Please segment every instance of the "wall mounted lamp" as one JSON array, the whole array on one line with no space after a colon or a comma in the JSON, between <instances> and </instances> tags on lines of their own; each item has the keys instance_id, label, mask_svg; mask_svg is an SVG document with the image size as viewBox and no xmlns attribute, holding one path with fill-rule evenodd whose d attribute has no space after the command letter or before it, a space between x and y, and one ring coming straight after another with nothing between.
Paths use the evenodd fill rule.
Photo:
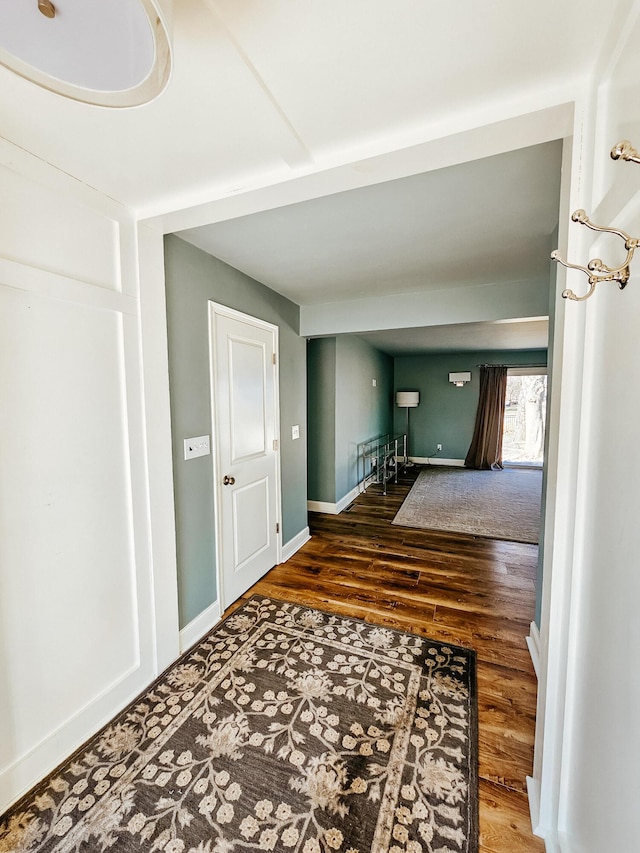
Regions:
<instances>
[{"instance_id":1,"label":"wall mounted lamp","mask_svg":"<svg viewBox=\"0 0 640 853\"><path fill-rule=\"evenodd\" d=\"M450 372L449 375L449 382L458 387L463 387L466 383L471 381L471 372Z\"/></svg>"}]
</instances>

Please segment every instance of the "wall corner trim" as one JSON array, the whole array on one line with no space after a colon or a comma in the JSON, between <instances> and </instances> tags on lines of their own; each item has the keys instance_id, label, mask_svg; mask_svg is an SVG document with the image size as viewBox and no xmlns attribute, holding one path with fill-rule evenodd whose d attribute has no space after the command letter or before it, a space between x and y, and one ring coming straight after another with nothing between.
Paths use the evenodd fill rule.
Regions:
<instances>
[{"instance_id":1,"label":"wall corner trim","mask_svg":"<svg viewBox=\"0 0 640 853\"><path fill-rule=\"evenodd\" d=\"M361 492L361 486L357 485L336 503L307 500L307 507L308 511L325 513L330 514L338 514L344 510Z\"/></svg>"},{"instance_id":2,"label":"wall corner trim","mask_svg":"<svg viewBox=\"0 0 640 853\"><path fill-rule=\"evenodd\" d=\"M539 681L540 651L540 635L538 627L533 620L530 624L530 634L525 638L530 654L536 675L536 676Z\"/></svg>"},{"instance_id":3,"label":"wall corner trim","mask_svg":"<svg viewBox=\"0 0 640 853\"><path fill-rule=\"evenodd\" d=\"M216 600L183 628L179 633L179 641L180 653L186 651L208 633L221 619L220 604L218 600Z\"/></svg>"},{"instance_id":4,"label":"wall corner trim","mask_svg":"<svg viewBox=\"0 0 640 853\"><path fill-rule=\"evenodd\" d=\"M540 809L540 785L538 780L530 776L526 777L527 794L531 819L531 823L533 830L538 825Z\"/></svg>"},{"instance_id":5,"label":"wall corner trim","mask_svg":"<svg viewBox=\"0 0 640 853\"><path fill-rule=\"evenodd\" d=\"M307 526L286 543L282 546L281 563L285 562L293 556L305 543L311 539L309 527Z\"/></svg>"},{"instance_id":6,"label":"wall corner trim","mask_svg":"<svg viewBox=\"0 0 640 853\"><path fill-rule=\"evenodd\" d=\"M557 834L544 829L540 824L540 784L539 780L533 777L527 776L526 781L532 830L534 835L543 839L546 853L569 853L569 848L563 843L561 844Z\"/></svg>"}]
</instances>

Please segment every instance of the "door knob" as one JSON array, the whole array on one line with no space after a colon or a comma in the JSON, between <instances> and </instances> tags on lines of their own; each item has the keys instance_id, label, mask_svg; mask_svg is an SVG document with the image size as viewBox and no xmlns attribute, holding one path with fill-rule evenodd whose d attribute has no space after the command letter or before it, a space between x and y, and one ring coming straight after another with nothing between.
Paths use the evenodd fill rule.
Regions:
<instances>
[{"instance_id":1,"label":"door knob","mask_svg":"<svg viewBox=\"0 0 640 853\"><path fill-rule=\"evenodd\" d=\"M225 475L223 479L223 484L226 485L231 485L235 484L235 477L227 475Z\"/></svg>"}]
</instances>

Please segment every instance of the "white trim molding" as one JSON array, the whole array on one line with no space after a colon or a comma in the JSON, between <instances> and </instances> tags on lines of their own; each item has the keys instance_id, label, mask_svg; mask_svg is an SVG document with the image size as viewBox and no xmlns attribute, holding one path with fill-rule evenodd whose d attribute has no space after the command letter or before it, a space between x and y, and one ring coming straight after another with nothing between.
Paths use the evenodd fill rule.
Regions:
<instances>
[{"instance_id":1,"label":"white trim molding","mask_svg":"<svg viewBox=\"0 0 640 853\"><path fill-rule=\"evenodd\" d=\"M465 462L464 459L431 457L420 457L410 456L408 461L421 465L441 466L464 467Z\"/></svg>"},{"instance_id":2,"label":"white trim molding","mask_svg":"<svg viewBox=\"0 0 640 853\"><path fill-rule=\"evenodd\" d=\"M289 541L282 546L281 563L285 562L289 559L307 542L311 539L309 528L308 525Z\"/></svg>"},{"instance_id":3,"label":"white trim molding","mask_svg":"<svg viewBox=\"0 0 640 853\"><path fill-rule=\"evenodd\" d=\"M550 832L544 833L539 825L540 811L540 783L533 777L527 776L526 781L531 823L533 834L543 839L546 853L569 853L568 848L561 844L558 837Z\"/></svg>"},{"instance_id":4,"label":"white trim molding","mask_svg":"<svg viewBox=\"0 0 640 853\"><path fill-rule=\"evenodd\" d=\"M205 636L221 619L220 604L218 600L216 600L184 627L179 631L179 638L180 652L182 653L188 649Z\"/></svg>"},{"instance_id":5,"label":"white trim molding","mask_svg":"<svg viewBox=\"0 0 640 853\"><path fill-rule=\"evenodd\" d=\"M307 505L308 511L319 512L331 514L338 514L344 510L361 492L361 485L359 484L343 497L336 503L308 500Z\"/></svg>"},{"instance_id":6,"label":"white trim molding","mask_svg":"<svg viewBox=\"0 0 640 853\"><path fill-rule=\"evenodd\" d=\"M539 681L540 651L540 635L538 627L534 620L530 624L530 634L525 638L530 654L536 675Z\"/></svg>"}]
</instances>

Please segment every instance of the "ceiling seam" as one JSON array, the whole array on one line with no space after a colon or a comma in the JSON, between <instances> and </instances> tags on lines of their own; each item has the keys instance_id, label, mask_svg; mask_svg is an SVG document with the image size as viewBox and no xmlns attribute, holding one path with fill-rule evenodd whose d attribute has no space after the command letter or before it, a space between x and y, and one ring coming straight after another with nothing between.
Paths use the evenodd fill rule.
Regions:
<instances>
[{"instance_id":1,"label":"ceiling seam","mask_svg":"<svg viewBox=\"0 0 640 853\"><path fill-rule=\"evenodd\" d=\"M294 159L283 156L291 167L308 165L314 162L312 155L294 124L289 118L262 76L245 51L231 29L215 0L206 0L223 27L230 41L271 106L296 142L300 156Z\"/></svg>"}]
</instances>

